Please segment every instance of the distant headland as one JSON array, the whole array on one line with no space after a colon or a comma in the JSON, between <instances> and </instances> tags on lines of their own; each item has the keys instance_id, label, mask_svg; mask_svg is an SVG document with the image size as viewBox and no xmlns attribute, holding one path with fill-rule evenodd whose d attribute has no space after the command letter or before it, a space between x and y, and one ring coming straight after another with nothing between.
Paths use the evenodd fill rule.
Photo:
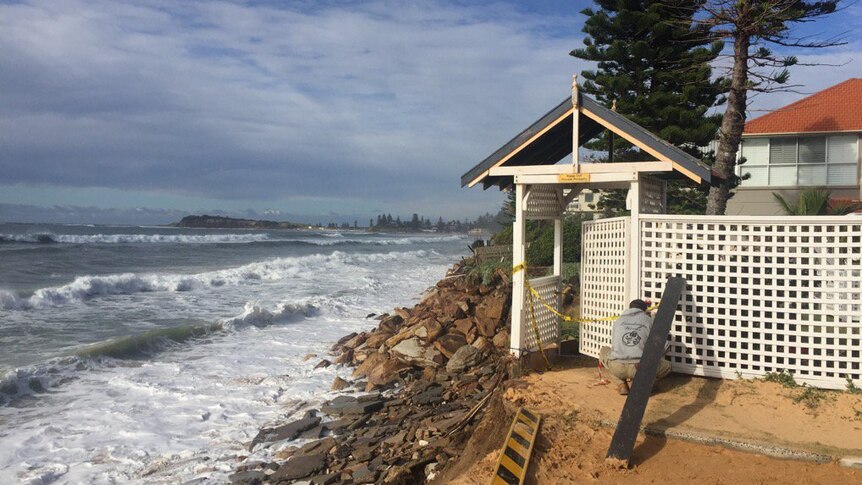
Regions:
<instances>
[{"instance_id":1,"label":"distant headland","mask_svg":"<svg viewBox=\"0 0 862 485\"><path fill-rule=\"evenodd\" d=\"M171 224L171 226L189 228L250 229L294 229L306 226L289 222L283 222L235 218L221 216L199 215L191 215L182 218L179 222Z\"/></svg>"}]
</instances>

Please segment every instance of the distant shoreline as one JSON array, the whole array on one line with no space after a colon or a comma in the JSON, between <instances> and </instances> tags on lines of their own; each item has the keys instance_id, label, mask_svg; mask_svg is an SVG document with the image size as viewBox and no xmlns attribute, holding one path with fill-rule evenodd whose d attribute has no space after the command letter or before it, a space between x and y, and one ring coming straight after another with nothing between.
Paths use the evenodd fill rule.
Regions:
<instances>
[{"instance_id":1,"label":"distant shoreline","mask_svg":"<svg viewBox=\"0 0 862 485\"><path fill-rule=\"evenodd\" d=\"M281 222L265 220L244 219L221 216L199 215L184 216L178 223L168 224L172 227L191 228L241 229L294 229L305 228L308 226L289 222Z\"/></svg>"},{"instance_id":2,"label":"distant shoreline","mask_svg":"<svg viewBox=\"0 0 862 485\"><path fill-rule=\"evenodd\" d=\"M388 226L384 227L327 227L310 224L303 224L288 222L235 218L223 216L197 215L184 216L179 222L168 224L164 227L211 229L306 229L340 231L366 231L372 233L411 234L467 234L466 231L456 231L440 233L432 229L416 229L405 227Z\"/></svg>"}]
</instances>

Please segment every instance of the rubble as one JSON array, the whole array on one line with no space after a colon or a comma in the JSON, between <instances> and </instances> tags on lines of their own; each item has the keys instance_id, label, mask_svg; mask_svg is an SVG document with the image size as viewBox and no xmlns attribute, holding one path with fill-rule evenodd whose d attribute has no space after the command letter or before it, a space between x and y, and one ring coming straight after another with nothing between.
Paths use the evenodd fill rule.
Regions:
<instances>
[{"instance_id":1,"label":"rubble","mask_svg":"<svg viewBox=\"0 0 862 485\"><path fill-rule=\"evenodd\" d=\"M396 308L393 313L380 315L376 330L347 335L333 345L330 365L354 366L353 383L337 377L332 389L344 389L348 394L352 386L369 393L342 395L321 405L319 414L310 412L300 420L261 430L249 446L250 451L259 445L305 437L313 440L300 448L287 446L275 456L279 463L259 463L240 469L230 478L234 483L421 483L443 473L469 437L492 393L498 391L510 372L508 316L511 297L511 283L499 277L485 286L468 275L464 262L458 264L412 308Z\"/></svg>"}]
</instances>

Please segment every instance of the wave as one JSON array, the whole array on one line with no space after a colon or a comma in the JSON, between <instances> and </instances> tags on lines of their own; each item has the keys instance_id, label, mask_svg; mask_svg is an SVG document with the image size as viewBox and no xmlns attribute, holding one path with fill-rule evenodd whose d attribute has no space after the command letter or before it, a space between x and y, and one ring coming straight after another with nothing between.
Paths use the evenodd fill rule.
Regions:
<instances>
[{"instance_id":1,"label":"wave","mask_svg":"<svg viewBox=\"0 0 862 485\"><path fill-rule=\"evenodd\" d=\"M315 238L281 238L268 233L231 234L104 234L82 235L39 233L30 234L0 234L0 244L166 244L219 244L242 243L280 243L319 246L368 245L386 246L437 243L464 240L463 236L456 235L444 236L410 236L385 238L371 237L361 239L345 237L342 233L318 233Z\"/></svg>"},{"instance_id":2,"label":"wave","mask_svg":"<svg viewBox=\"0 0 862 485\"><path fill-rule=\"evenodd\" d=\"M218 332L233 331L250 326L260 327L295 322L315 315L319 312L318 308L310 303L281 303L271 311L248 301L240 315L210 323L189 324L151 330L138 334L120 337L88 345L75 351L69 356L54 359L44 364L25 367L8 372L0 380L0 405L4 405L13 400L30 395L44 393L76 378L76 373L102 367L115 367L129 364L122 361L146 358L174 347Z\"/></svg>"},{"instance_id":3,"label":"wave","mask_svg":"<svg viewBox=\"0 0 862 485\"><path fill-rule=\"evenodd\" d=\"M6 290L0 290L0 308L8 310L28 310L53 307L85 301L99 296L126 295L149 292L183 292L232 285L252 284L261 281L273 281L299 277L348 265L363 265L403 259L424 258L429 252L420 249L419 251L378 254L349 254L337 251L326 255L319 254L297 257L287 257L252 263L239 267L194 274L145 274L129 273L94 276L79 276L66 285L38 289L28 298Z\"/></svg>"},{"instance_id":4,"label":"wave","mask_svg":"<svg viewBox=\"0 0 862 485\"><path fill-rule=\"evenodd\" d=\"M466 239L463 236L454 235L450 236L424 237L375 238L363 239L341 238L334 237L328 240L302 240L298 239L286 240L280 240L284 242L294 242L320 246L329 246L352 245L360 244L386 246L395 245L427 244L431 243L452 242Z\"/></svg>"},{"instance_id":5,"label":"wave","mask_svg":"<svg viewBox=\"0 0 862 485\"><path fill-rule=\"evenodd\" d=\"M14 400L27 396L49 392L48 390L74 380L75 373L92 367L92 363L73 357L66 357L53 360L41 365L35 365L16 369L8 372L0 378L0 405L6 405Z\"/></svg>"},{"instance_id":6,"label":"wave","mask_svg":"<svg viewBox=\"0 0 862 485\"><path fill-rule=\"evenodd\" d=\"M319 309L309 303L295 304L281 303L272 312L251 302L245 304L243 312L237 316L211 323L189 324L151 330L143 333L121 337L89 345L75 352L76 356L85 358L108 357L118 359L145 357L176 344L182 343L214 333L227 330L233 330L248 326L264 327L275 324L293 322L315 315Z\"/></svg>"},{"instance_id":7,"label":"wave","mask_svg":"<svg viewBox=\"0 0 862 485\"><path fill-rule=\"evenodd\" d=\"M174 234L103 234L81 235L40 233L32 234L0 234L0 243L60 244L125 244L148 243L200 244L215 243L246 243L268 241L272 237L267 233L182 235Z\"/></svg>"}]
</instances>

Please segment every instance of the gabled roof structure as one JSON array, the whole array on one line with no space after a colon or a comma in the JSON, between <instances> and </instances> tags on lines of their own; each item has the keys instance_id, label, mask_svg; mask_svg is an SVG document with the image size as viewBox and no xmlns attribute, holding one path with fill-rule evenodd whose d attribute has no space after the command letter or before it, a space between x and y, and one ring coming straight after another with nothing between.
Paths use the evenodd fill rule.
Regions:
<instances>
[{"instance_id":1,"label":"gabled roof structure","mask_svg":"<svg viewBox=\"0 0 862 485\"><path fill-rule=\"evenodd\" d=\"M692 156L663 140L627 118L605 107L590 97L576 92L577 104L570 99L566 99L462 176L461 181L462 186L474 186L481 182L486 189L497 184L502 189L513 185L513 175L501 174L500 167L513 167L554 165L573 151L574 110L578 111L577 139L579 146L594 138L606 129L625 139L665 164L659 165L642 165L643 171L666 177L676 172L685 176L697 183L712 183L712 170ZM588 165L593 165L592 173L603 171L601 165L614 165L613 164L580 164L582 168ZM573 173L579 172L576 164ZM628 163L633 166L639 163Z\"/></svg>"},{"instance_id":2,"label":"gabled roof structure","mask_svg":"<svg viewBox=\"0 0 862 485\"><path fill-rule=\"evenodd\" d=\"M862 78L852 78L843 82L818 92L777 110L754 119L746 123L744 135L839 132L862 132Z\"/></svg>"}]
</instances>

